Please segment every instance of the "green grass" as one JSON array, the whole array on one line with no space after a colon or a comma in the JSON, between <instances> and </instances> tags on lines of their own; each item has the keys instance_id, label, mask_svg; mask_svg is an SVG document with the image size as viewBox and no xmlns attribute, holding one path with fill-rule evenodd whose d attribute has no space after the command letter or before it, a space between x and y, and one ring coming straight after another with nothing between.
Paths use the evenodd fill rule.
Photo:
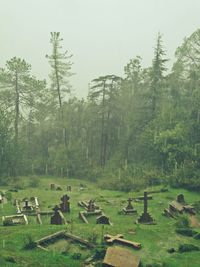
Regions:
<instances>
[{"instance_id":1,"label":"green grass","mask_svg":"<svg viewBox=\"0 0 200 267\"><path fill-rule=\"evenodd\" d=\"M84 191L79 191L80 180L62 178L41 178L39 188L30 188L28 178L23 178L23 182L25 189L12 193L12 200L0 207L0 216L15 214L15 208L12 204L14 199L22 199L26 197L37 196L42 210L51 210L55 204L59 204L61 196L66 193L70 196L71 208L71 214L64 214L67 220L73 220L73 225L63 226L50 225L50 216L42 216L43 225L37 225L34 217L28 217L29 225L25 226L20 226L6 227L0 226L0 266L28 266L32 267L37 266L46 267L57 266L67 266L71 267L76 266L82 266L82 261L88 256L92 254L92 251L82 251L82 260L74 260L72 257L73 253L81 252L81 249L72 244L66 255L59 254L59 249L53 249L49 252L45 252L38 249L28 250L23 249L25 240L29 234L36 240L54 232L61 230L66 229L86 239L90 238L93 234L98 236L98 243L101 243L102 230L102 226L95 223L96 218L89 218L90 224L86 225L79 220L78 213L81 209L77 204L78 200L84 200L95 199L97 204L102 208L104 212L110 219L114 226L105 226L102 232L115 235L121 233L125 238L142 243L142 249L138 251L132 250L134 254L140 255L141 259L144 264L159 263L164 263L170 267L200 267L200 252L181 253L168 254L167 249L174 247L176 250L181 243L190 243L200 247L200 241L192 238L179 235L175 233L175 220L162 216L162 212L171 200L175 198L178 193L183 193L187 202L192 203L200 199L199 195L182 189L170 189L170 192L153 194L153 200L149 200L149 211L155 219L157 223L156 225L135 225L136 218L143 212L143 202L132 203L139 213L132 215L121 215L117 213L127 204L126 200L131 197L142 195L143 191L127 193L98 189L95 185L88 182L82 182L88 186ZM54 182L62 186L63 191L51 191L49 185ZM72 185L72 192L65 191L67 185ZM11 187L1 187L0 190L10 189ZM14 259L15 263L10 262ZM200 231L200 229L195 230Z\"/></svg>"}]
</instances>

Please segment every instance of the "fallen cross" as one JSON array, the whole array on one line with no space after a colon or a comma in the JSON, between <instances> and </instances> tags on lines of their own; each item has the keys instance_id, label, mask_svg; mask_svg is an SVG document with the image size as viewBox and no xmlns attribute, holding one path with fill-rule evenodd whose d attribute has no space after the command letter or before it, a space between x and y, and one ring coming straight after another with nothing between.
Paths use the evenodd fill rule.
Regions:
<instances>
[{"instance_id":1,"label":"fallen cross","mask_svg":"<svg viewBox=\"0 0 200 267\"><path fill-rule=\"evenodd\" d=\"M108 244L118 243L123 245L130 246L136 249L140 249L141 247L141 243L134 242L129 240L124 239L122 234L117 234L119 235L114 236L107 234L104 237L104 238Z\"/></svg>"}]
</instances>

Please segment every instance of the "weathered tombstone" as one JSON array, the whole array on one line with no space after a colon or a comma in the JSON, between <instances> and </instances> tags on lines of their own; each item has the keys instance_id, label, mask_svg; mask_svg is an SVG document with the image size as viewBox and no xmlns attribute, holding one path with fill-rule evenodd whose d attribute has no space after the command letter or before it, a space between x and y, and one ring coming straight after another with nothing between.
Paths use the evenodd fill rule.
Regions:
<instances>
[{"instance_id":1,"label":"weathered tombstone","mask_svg":"<svg viewBox=\"0 0 200 267\"><path fill-rule=\"evenodd\" d=\"M51 224L61 225L62 224L66 224L65 218L64 217L58 205L56 205L53 210L54 212L54 213L51 217Z\"/></svg>"},{"instance_id":2,"label":"weathered tombstone","mask_svg":"<svg viewBox=\"0 0 200 267\"><path fill-rule=\"evenodd\" d=\"M128 202L127 208L126 206L123 210L125 214L131 214L137 212L136 210L131 203L132 201L132 199L130 198L127 200Z\"/></svg>"},{"instance_id":3,"label":"weathered tombstone","mask_svg":"<svg viewBox=\"0 0 200 267\"><path fill-rule=\"evenodd\" d=\"M64 212L70 212L70 202L69 201L70 197L67 195L63 195L61 199L62 203L60 205L61 211Z\"/></svg>"},{"instance_id":4,"label":"weathered tombstone","mask_svg":"<svg viewBox=\"0 0 200 267\"><path fill-rule=\"evenodd\" d=\"M148 198L146 190L144 193L144 212L142 214L138 219L138 223L149 224L153 224L155 223L153 218L152 217L148 212Z\"/></svg>"},{"instance_id":5,"label":"weathered tombstone","mask_svg":"<svg viewBox=\"0 0 200 267\"><path fill-rule=\"evenodd\" d=\"M67 191L71 192L71 185L68 185L67 187Z\"/></svg>"},{"instance_id":6,"label":"weathered tombstone","mask_svg":"<svg viewBox=\"0 0 200 267\"><path fill-rule=\"evenodd\" d=\"M23 210L26 211L32 211L33 209L33 208L30 204L28 199L25 199L24 202Z\"/></svg>"},{"instance_id":7,"label":"weathered tombstone","mask_svg":"<svg viewBox=\"0 0 200 267\"><path fill-rule=\"evenodd\" d=\"M90 200L87 207L87 212L95 212L95 205L94 200Z\"/></svg>"},{"instance_id":8,"label":"weathered tombstone","mask_svg":"<svg viewBox=\"0 0 200 267\"><path fill-rule=\"evenodd\" d=\"M96 220L96 224L102 224L111 225L111 223L109 219L106 215L103 215L99 216Z\"/></svg>"},{"instance_id":9,"label":"weathered tombstone","mask_svg":"<svg viewBox=\"0 0 200 267\"><path fill-rule=\"evenodd\" d=\"M183 204L185 203L184 195L183 194L179 194L178 196L177 194L177 202Z\"/></svg>"},{"instance_id":10,"label":"weathered tombstone","mask_svg":"<svg viewBox=\"0 0 200 267\"><path fill-rule=\"evenodd\" d=\"M56 188L56 186L53 182L51 185L50 183L50 188L51 190L55 190Z\"/></svg>"}]
</instances>

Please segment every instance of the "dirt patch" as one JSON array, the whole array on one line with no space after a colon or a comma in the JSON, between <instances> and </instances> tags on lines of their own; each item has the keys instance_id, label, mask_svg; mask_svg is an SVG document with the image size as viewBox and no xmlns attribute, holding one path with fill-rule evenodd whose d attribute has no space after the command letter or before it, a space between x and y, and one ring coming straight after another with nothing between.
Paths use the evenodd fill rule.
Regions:
<instances>
[{"instance_id":1,"label":"dirt patch","mask_svg":"<svg viewBox=\"0 0 200 267\"><path fill-rule=\"evenodd\" d=\"M191 226L194 227L200 227L200 223L198 219L195 215L191 215L190 218Z\"/></svg>"}]
</instances>

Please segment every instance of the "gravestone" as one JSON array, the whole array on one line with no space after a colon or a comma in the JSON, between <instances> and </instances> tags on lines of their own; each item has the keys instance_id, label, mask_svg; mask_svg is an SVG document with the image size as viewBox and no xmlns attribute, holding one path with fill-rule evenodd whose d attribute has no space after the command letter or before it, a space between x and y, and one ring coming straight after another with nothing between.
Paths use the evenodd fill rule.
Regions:
<instances>
[{"instance_id":1,"label":"gravestone","mask_svg":"<svg viewBox=\"0 0 200 267\"><path fill-rule=\"evenodd\" d=\"M87 212L95 212L95 205L94 200L90 200L88 203L87 210Z\"/></svg>"},{"instance_id":2,"label":"gravestone","mask_svg":"<svg viewBox=\"0 0 200 267\"><path fill-rule=\"evenodd\" d=\"M183 204L185 203L184 195L183 194L179 194L178 196L177 194L177 202Z\"/></svg>"},{"instance_id":3,"label":"gravestone","mask_svg":"<svg viewBox=\"0 0 200 267\"><path fill-rule=\"evenodd\" d=\"M51 185L50 183L50 188L51 190L55 190L56 188L56 186L53 182Z\"/></svg>"},{"instance_id":4,"label":"gravestone","mask_svg":"<svg viewBox=\"0 0 200 267\"><path fill-rule=\"evenodd\" d=\"M62 203L60 204L60 208L62 212L70 212L70 202L69 201L70 197L67 195L63 195L61 199Z\"/></svg>"},{"instance_id":5,"label":"gravestone","mask_svg":"<svg viewBox=\"0 0 200 267\"><path fill-rule=\"evenodd\" d=\"M96 221L96 224L102 224L111 225L111 223L109 219L106 215L102 215L98 217Z\"/></svg>"},{"instance_id":6,"label":"gravestone","mask_svg":"<svg viewBox=\"0 0 200 267\"><path fill-rule=\"evenodd\" d=\"M71 192L71 185L68 185L67 187L67 191Z\"/></svg>"},{"instance_id":7,"label":"gravestone","mask_svg":"<svg viewBox=\"0 0 200 267\"><path fill-rule=\"evenodd\" d=\"M148 198L146 190L144 193L144 210L142 214L138 219L138 223L149 224L155 224L154 220L150 214L148 212Z\"/></svg>"},{"instance_id":8,"label":"gravestone","mask_svg":"<svg viewBox=\"0 0 200 267\"><path fill-rule=\"evenodd\" d=\"M64 217L58 205L56 205L53 210L54 212L54 213L51 217L51 224L61 225L62 224L66 224Z\"/></svg>"},{"instance_id":9,"label":"gravestone","mask_svg":"<svg viewBox=\"0 0 200 267\"><path fill-rule=\"evenodd\" d=\"M30 204L28 199L25 199L24 202L23 210L26 211L32 211L33 209L32 205Z\"/></svg>"},{"instance_id":10,"label":"gravestone","mask_svg":"<svg viewBox=\"0 0 200 267\"><path fill-rule=\"evenodd\" d=\"M137 212L135 208L133 206L131 202L132 202L132 200L130 197L127 201L128 203L127 208L126 206L123 210L125 214L131 214Z\"/></svg>"}]
</instances>

